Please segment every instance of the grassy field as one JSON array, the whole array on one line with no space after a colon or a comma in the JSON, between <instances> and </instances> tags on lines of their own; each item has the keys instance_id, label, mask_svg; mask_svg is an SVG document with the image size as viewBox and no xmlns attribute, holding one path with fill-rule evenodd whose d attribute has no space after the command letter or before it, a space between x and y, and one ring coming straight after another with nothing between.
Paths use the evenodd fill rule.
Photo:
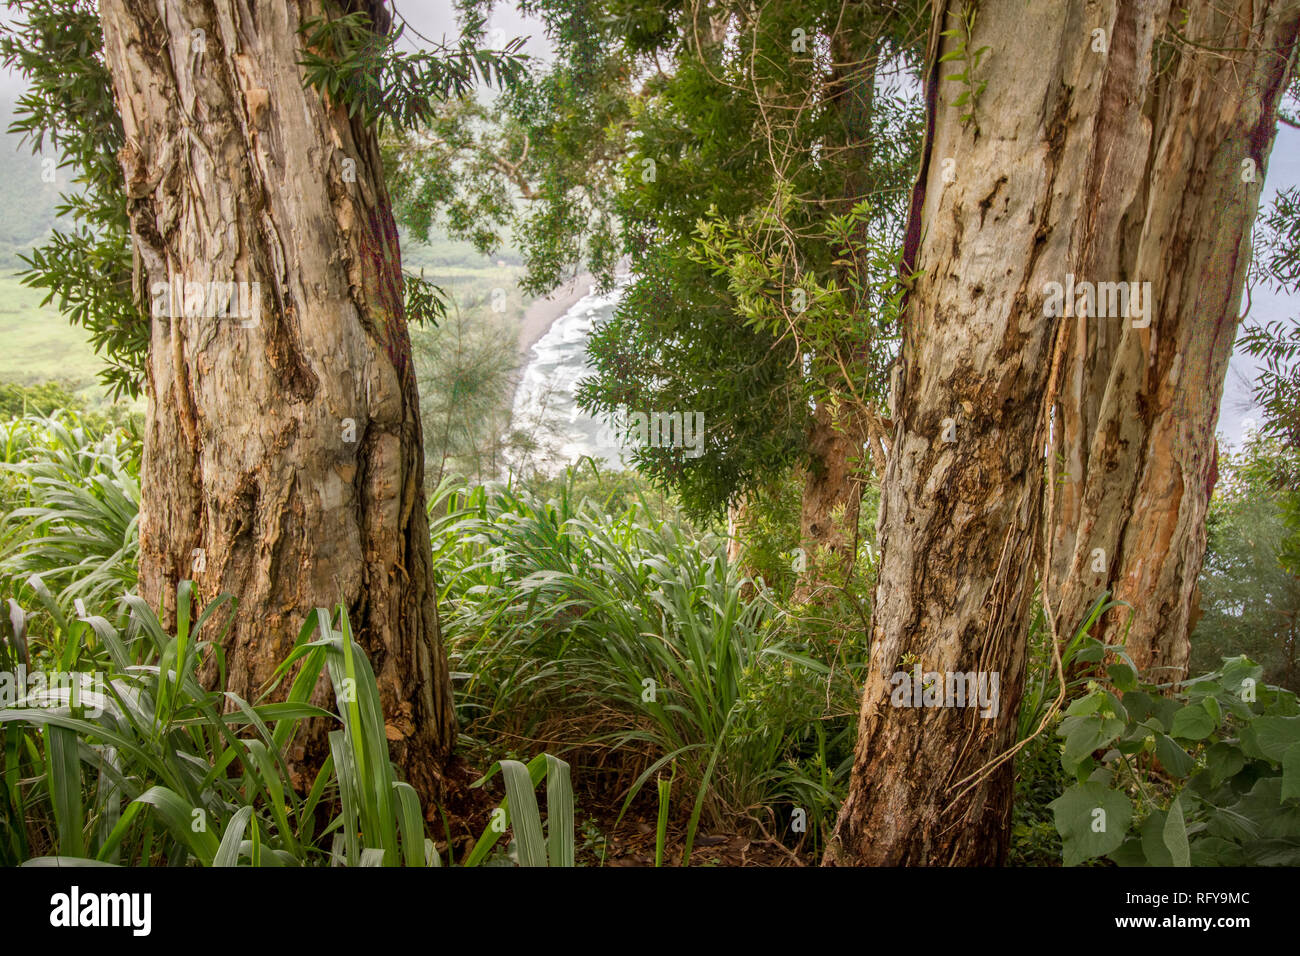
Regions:
<instances>
[{"instance_id":1,"label":"grassy field","mask_svg":"<svg viewBox=\"0 0 1300 956\"><path fill-rule=\"evenodd\" d=\"M0 382L33 385L52 380L62 382L89 404L98 405L105 399L106 393L97 376L102 366L84 330L69 323L53 305L40 306L43 292L23 286L13 271L0 276ZM430 245L414 242L405 243L403 250L406 267L418 272L423 266L425 277L443 288L460 309L485 320L498 322L515 330L531 297L521 294L515 281L523 271L515 258L492 260L479 256L465 244L442 240ZM506 294L492 309L491 293L498 288Z\"/></svg>"},{"instance_id":2,"label":"grassy field","mask_svg":"<svg viewBox=\"0 0 1300 956\"><path fill-rule=\"evenodd\" d=\"M39 306L44 292L22 286L15 274L0 275L0 370L0 381L30 384L56 379L96 395L103 390L98 388L97 375L102 365L83 330L70 324L53 305Z\"/></svg>"}]
</instances>

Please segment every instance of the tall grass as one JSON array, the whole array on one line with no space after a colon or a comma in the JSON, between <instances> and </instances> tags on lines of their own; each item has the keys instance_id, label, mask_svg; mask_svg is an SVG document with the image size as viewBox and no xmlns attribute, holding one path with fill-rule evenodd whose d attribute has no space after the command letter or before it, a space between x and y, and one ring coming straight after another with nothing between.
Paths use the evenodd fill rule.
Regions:
<instances>
[{"instance_id":1,"label":"tall grass","mask_svg":"<svg viewBox=\"0 0 1300 956\"><path fill-rule=\"evenodd\" d=\"M88 616L74 627L62 619L51 629L61 641L96 641L108 658L102 687L86 679L79 693L33 689L0 713L3 792L0 821L8 837L0 847L0 862L26 864L260 866L337 865L355 866L440 865L441 857L425 832L423 811L414 789L397 777L389 758L377 685L366 656L354 639L346 612L318 609L304 625L278 676L290 682L285 700L249 702L232 693L204 689L198 678L201 661L215 653L235 608L224 596L195 615L191 583L181 582L176 597L177 625L167 634L150 608L136 596L124 597L130 628L124 635L104 617ZM28 639L29 614L12 601L0 638L0 667L47 666L52 659L97 658L95 648L72 652L56 644L37 650ZM296 792L284 754L303 721L318 718L341 725L329 734L330 753L306 794ZM567 765L544 755L554 777L548 788L550 861L573 863L572 798ZM536 803L527 804L513 767L507 770L517 854L528 864L548 861L537 849L542 825ZM338 705L336 714L308 703L322 672L327 675ZM333 808L332 820L317 833L317 810ZM50 615L59 615L58 604L45 591Z\"/></svg>"},{"instance_id":2,"label":"tall grass","mask_svg":"<svg viewBox=\"0 0 1300 956\"><path fill-rule=\"evenodd\" d=\"M71 415L56 414L47 417L29 416L0 423L0 592L17 593L23 582L36 575L57 597L65 614L72 614L77 598L92 606L135 587L139 556L138 517L140 502L137 441L124 430L109 425L97 430Z\"/></svg>"},{"instance_id":3,"label":"tall grass","mask_svg":"<svg viewBox=\"0 0 1300 956\"><path fill-rule=\"evenodd\" d=\"M549 499L445 481L431 503L434 551L449 646L457 664L459 716L495 757L508 740L507 757L564 747L598 770L625 807L672 765L676 783L662 805L691 840L699 826L786 835L794 809L805 810L814 842L831 823L847 778L856 710L855 681L865 658L865 639L838 659L726 560L722 540L631 494L621 483L607 498L575 494L572 471ZM108 850L129 861L228 859L312 863L413 862L421 852L409 789L390 780L378 704L362 697L339 705L329 718L306 707L312 672L331 680L369 680L368 665L349 636L350 622L318 611L308 623L283 676L299 695L277 705L203 692L194 667L216 653L230 606L206 608L169 636L132 592L138 557L138 446L120 431L94 431L68 415L0 424L0 590L39 610L9 628L11 651L25 641L49 667L109 671L111 707L95 721L42 723L29 709L0 721L7 779L27 781L7 789L7 821L25 820L6 851L11 862L49 853L98 858L104 847L99 821L128 819L130 832ZM307 794L295 795L281 758L286 734L311 717L337 720L325 774ZM205 837L182 836L168 827L198 810L217 842L238 831L221 858ZM317 808L337 803L339 814L326 833L314 832ZM497 839L485 833L484 859L501 858ZM505 760L498 768L509 787L521 770ZM72 802L74 764L85 799ZM513 858L538 860L522 850L516 832ZM535 785L547 760L527 767ZM86 608L115 608L103 618L84 613ZM563 807L559 777L547 779Z\"/></svg>"},{"instance_id":4,"label":"tall grass","mask_svg":"<svg viewBox=\"0 0 1300 956\"><path fill-rule=\"evenodd\" d=\"M675 765L687 821L687 852L698 824L734 828L737 820L772 833L796 805L821 818L831 817L847 767L855 706L852 668L833 669L783 632L783 616L759 591L747 599L747 583L726 560L724 542L675 518L657 518L642 501L610 515L599 500L571 496L569 482L547 501L510 490L443 483L431 502L435 559L442 572L447 639L461 674L460 709L471 733L503 733L548 746L575 740L625 756L633 767L625 791L629 801L665 766Z\"/></svg>"}]
</instances>

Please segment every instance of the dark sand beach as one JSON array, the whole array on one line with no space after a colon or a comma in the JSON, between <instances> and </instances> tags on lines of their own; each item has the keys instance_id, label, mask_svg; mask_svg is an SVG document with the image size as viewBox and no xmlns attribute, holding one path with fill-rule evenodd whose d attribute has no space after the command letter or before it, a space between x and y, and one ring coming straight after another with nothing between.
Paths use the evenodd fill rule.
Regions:
<instances>
[{"instance_id":1,"label":"dark sand beach","mask_svg":"<svg viewBox=\"0 0 1300 956\"><path fill-rule=\"evenodd\" d=\"M584 273L569 283L559 287L549 297L535 300L526 309L518 334L518 345L522 358L527 362L531 348L546 332L556 320L562 316L578 301L589 293L593 277Z\"/></svg>"}]
</instances>

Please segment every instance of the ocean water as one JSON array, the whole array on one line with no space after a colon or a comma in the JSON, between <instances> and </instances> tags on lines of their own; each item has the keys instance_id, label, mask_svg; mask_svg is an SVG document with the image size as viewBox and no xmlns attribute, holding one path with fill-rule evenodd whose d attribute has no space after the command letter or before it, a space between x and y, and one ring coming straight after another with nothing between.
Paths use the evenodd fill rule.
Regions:
<instances>
[{"instance_id":1,"label":"ocean water","mask_svg":"<svg viewBox=\"0 0 1300 956\"><path fill-rule=\"evenodd\" d=\"M608 425L583 413L575 402L579 382L594 372L586 357L586 347L595 324L612 316L630 277L619 275L614 289L604 295L592 292L578 301L548 329L533 347L516 391L513 406L512 427L531 433L553 452L557 465L569 464L584 456L603 459L610 468L626 468L625 454Z\"/></svg>"}]
</instances>

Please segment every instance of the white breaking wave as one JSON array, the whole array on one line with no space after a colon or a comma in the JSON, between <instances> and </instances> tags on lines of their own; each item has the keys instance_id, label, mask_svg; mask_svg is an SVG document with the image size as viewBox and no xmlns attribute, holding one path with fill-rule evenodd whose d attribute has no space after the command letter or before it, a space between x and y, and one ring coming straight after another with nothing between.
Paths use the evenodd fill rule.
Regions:
<instances>
[{"instance_id":1,"label":"white breaking wave","mask_svg":"<svg viewBox=\"0 0 1300 956\"><path fill-rule=\"evenodd\" d=\"M594 372L587 360L586 347L596 323L612 316L631 277L622 274L616 278L616 287L606 294L591 293L578 300L564 315L557 319L533 347L514 397L512 417L514 426L527 429L543 418L559 429L559 455L564 462L571 463L584 455L604 460L612 467L621 468L623 451L614 440L609 428L581 411L576 404L576 394L579 382Z\"/></svg>"}]
</instances>

